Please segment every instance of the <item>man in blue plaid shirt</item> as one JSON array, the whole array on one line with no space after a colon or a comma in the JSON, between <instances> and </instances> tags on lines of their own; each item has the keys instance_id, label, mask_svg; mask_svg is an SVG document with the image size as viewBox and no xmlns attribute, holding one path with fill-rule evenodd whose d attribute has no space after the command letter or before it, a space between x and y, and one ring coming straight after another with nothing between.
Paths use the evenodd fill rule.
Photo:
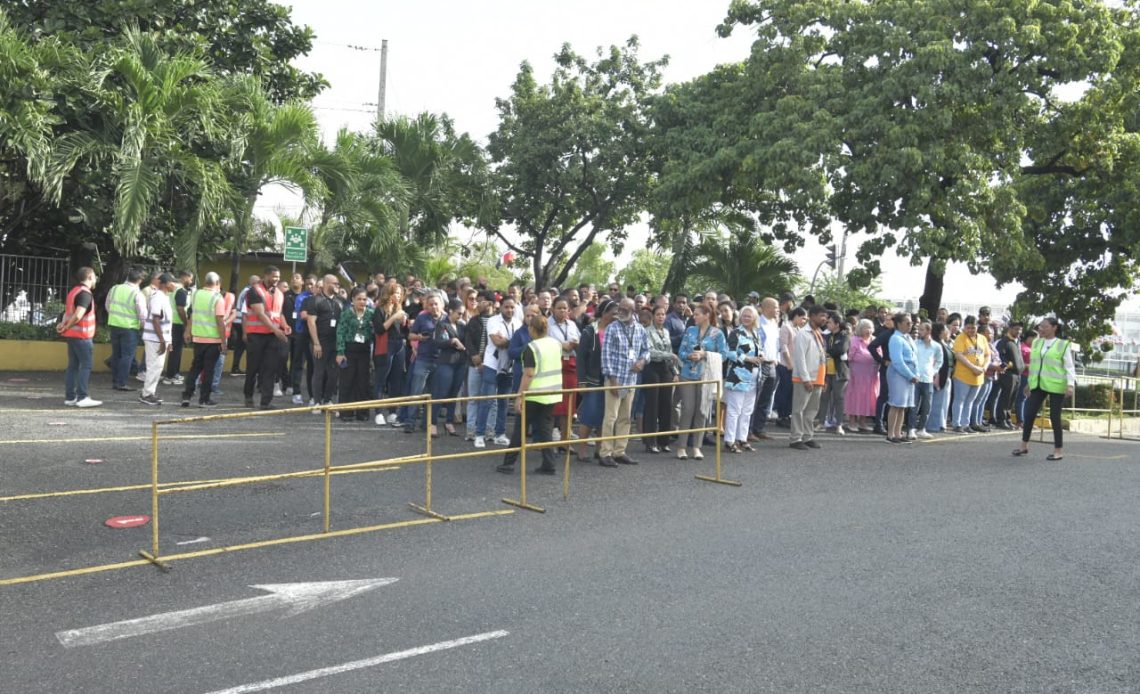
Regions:
<instances>
[{"instance_id":1,"label":"man in blue plaid shirt","mask_svg":"<svg viewBox=\"0 0 1140 694\"><path fill-rule=\"evenodd\" d=\"M606 328L602 352L602 374L606 386L628 386L636 384L639 373L649 361L648 337L646 331L634 318L634 301L627 297L620 301L617 311L617 319ZM602 425L602 436L621 436L630 434L632 404L636 390L631 389L605 391L605 412ZM599 442L600 466L616 467L618 463L633 465L635 461L626 455L628 439Z\"/></svg>"}]
</instances>

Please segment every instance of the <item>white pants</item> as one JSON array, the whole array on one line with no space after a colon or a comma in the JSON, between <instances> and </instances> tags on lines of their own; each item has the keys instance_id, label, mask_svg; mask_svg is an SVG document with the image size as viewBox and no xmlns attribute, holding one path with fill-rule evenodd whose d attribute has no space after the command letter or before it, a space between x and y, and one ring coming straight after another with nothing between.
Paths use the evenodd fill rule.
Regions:
<instances>
[{"instance_id":1,"label":"white pants","mask_svg":"<svg viewBox=\"0 0 1140 694\"><path fill-rule=\"evenodd\" d=\"M165 350L159 352L160 342L143 341L146 365L145 380L141 395L146 396L154 395L165 365L167 354Z\"/></svg>"},{"instance_id":2,"label":"white pants","mask_svg":"<svg viewBox=\"0 0 1140 694\"><path fill-rule=\"evenodd\" d=\"M730 445L736 442L745 442L749 432L749 428L756 401L757 393L754 383L748 391L730 390L725 390L726 408L726 416L724 424L724 440L726 444Z\"/></svg>"}]
</instances>

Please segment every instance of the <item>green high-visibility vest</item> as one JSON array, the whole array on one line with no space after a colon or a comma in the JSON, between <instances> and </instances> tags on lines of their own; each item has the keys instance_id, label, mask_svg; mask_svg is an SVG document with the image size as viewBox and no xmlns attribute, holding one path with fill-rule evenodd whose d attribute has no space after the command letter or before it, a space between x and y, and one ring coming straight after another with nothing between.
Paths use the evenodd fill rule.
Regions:
<instances>
[{"instance_id":1,"label":"green high-visibility vest","mask_svg":"<svg viewBox=\"0 0 1140 694\"><path fill-rule=\"evenodd\" d=\"M108 320L108 326L137 330L142 326L138 315L137 300L139 290L138 286L128 283L123 283L113 287L110 292L108 308L109 315Z\"/></svg>"},{"instance_id":2,"label":"green high-visibility vest","mask_svg":"<svg viewBox=\"0 0 1140 694\"><path fill-rule=\"evenodd\" d=\"M217 302L222 300L221 292L214 292L204 289L194 292L191 303L192 310L190 317L192 338L211 339L222 339L222 334L217 324L215 313Z\"/></svg>"},{"instance_id":3,"label":"green high-visibility vest","mask_svg":"<svg viewBox=\"0 0 1140 694\"><path fill-rule=\"evenodd\" d=\"M1050 393L1059 394L1065 394L1068 386L1068 379L1064 364L1064 354L1071 344L1068 340L1056 339L1047 351L1043 350L1044 338L1038 337L1032 344L1029 368L1029 386L1031 390L1038 388Z\"/></svg>"},{"instance_id":4,"label":"green high-visibility vest","mask_svg":"<svg viewBox=\"0 0 1140 694\"><path fill-rule=\"evenodd\" d=\"M562 344L553 338L548 336L532 341L527 348L533 351L535 358L535 371L524 397L526 400L544 404L556 404L563 398L560 393L551 391L559 391L562 387Z\"/></svg>"},{"instance_id":5,"label":"green high-visibility vest","mask_svg":"<svg viewBox=\"0 0 1140 694\"><path fill-rule=\"evenodd\" d=\"M178 291L183 289L181 287L167 294L172 308L172 321L174 325L183 325L183 320L178 312L178 308L176 302L176 295ZM184 308L188 315L192 310L192 303L195 290L191 289L185 289L186 293L186 304Z\"/></svg>"}]
</instances>

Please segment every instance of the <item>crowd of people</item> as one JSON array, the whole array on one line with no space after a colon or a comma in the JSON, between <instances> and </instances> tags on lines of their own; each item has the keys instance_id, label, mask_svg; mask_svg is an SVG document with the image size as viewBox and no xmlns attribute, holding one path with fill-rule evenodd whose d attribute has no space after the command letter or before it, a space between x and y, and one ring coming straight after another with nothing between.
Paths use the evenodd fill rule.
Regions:
<instances>
[{"instance_id":1,"label":"crowd of people","mask_svg":"<svg viewBox=\"0 0 1140 694\"><path fill-rule=\"evenodd\" d=\"M740 301L712 290L700 296L641 294L633 287L537 289L514 284L499 292L482 280L460 278L433 289L409 274L403 282L380 273L348 288L336 277L293 274L289 283L270 265L236 294L221 290L219 275L207 273L197 287L192 273L129 271L124 281L107 291L104 305L110 330L112 389L129 392L132 372L143 384L138 401L160 407L159 385L179 386L181 406L215 407L228 354L232 376L244 376L244 406L272 409L275 397L290 397L294 406L350 403L428 394L447 403L428 408L419 403L339 410L341 420L458 436L463 432L474 447L517 446L526 433L539 442L562 440L578 457L609 467L636 464L625 437L635 428L647 454L701 459L711 436L700 431L720 424L726 450L735 453L753 452L755 442L773 439L771 426L786 428L791 448L819 449L816 433L880 435L887 444L906 444L941 433L968 434L1022 426L1022 456L1038 411L1048 402L1054 434L1053 460L1062 458L1061 405L1076 383L1072 350L1057 319L1048 316L1030 331L1018 321L999 322L984 305L974 316L940 311L930 320L882 306L849 309L787 294L764 298L754 291ZM65 405L81 407L101 405L88 394L95 320L95 271L81 267L57 330L69 342ZM539 473L554 473L552 448L544 448ZM508 418L525 409L528 432L521 431L521 416L507 436ZM182 350L189 345L193 355L186 375L179 374ZM497 469L510 473L516 460L508 453ZM609 387L571 395L561 390L592 386ZM603 436L592 453L582 440ZM145 359L136 364L136 348L141 337ZM460 400L469 396L509 396Z\"/></svg>"}]
</instances>

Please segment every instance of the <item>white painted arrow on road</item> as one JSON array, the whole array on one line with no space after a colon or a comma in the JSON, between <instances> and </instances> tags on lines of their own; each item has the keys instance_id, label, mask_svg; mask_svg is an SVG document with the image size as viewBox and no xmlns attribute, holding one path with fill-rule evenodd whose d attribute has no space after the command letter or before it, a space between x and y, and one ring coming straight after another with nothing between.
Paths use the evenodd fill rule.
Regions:
<instances>
[{"instance_id":1,"label":"white painted arrow on road","mask_svg":"<svg viewBox=\"0 0 1140 694\"><path fill-rule=\"evenodd\" d=\"M255 585L250 588L268 591L269 595L233 601L78 629L57 632L56 637L65 648L89 645L259 613L281 608L289 608L288 616L292 616L320 606L342 600L396 582L397 578L371 579L325 582Z\"/></svg>"}]
</instances>

